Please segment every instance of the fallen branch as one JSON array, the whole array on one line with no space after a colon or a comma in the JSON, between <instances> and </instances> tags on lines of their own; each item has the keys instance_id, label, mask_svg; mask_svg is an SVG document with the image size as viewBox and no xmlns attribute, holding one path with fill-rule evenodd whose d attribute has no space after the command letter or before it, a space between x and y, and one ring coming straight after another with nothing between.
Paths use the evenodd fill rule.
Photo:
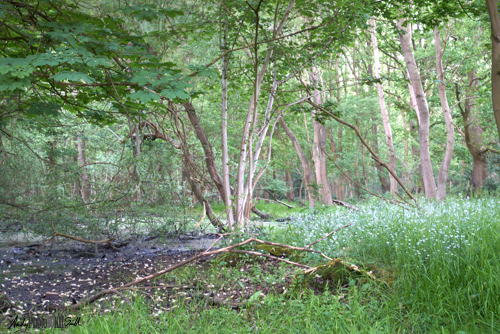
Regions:
<instances>
[{"instance_id":1,"label":"fallen branch","mask_svg":"<svg viewBox=\"0 0 500 334\"><path fill-rule=\"evenodd\" d=\"M34 254L41 250L44 247L56 237L58 236L63 237L82 242L96 245L96 247L100 244L105 244L107 243L110 247L116 251L119 251L119 249L115 247L112 243L112 241L116 239L115 238L111 238L103 240L96 241L84 239L57 232L53 224L52 223L53 230L54 228L54 233L52 237L46 241L39 247L34 251L29 254L28 255L25 259L26 260Z\"/></svg>"},{"instance_id":2,"label":"fallen branch","mask_svg":"<svg viewBox=\"0 0 500 334\"><path fill-rule=\"evenodd\" d=\"M269 201L279 203L277 204L282 204L288 207L289 208L295 208L295 206L292 206L284 202L278 201L271 199L267 199L258 197L255 199L260 200Z\"/></svg>"},{"instance_id":3,"label":"fallen branch","mask_svg":"<svg viewBox=\"0 0 500 334\"><path fill-rule=\"evenodd\" d=\"M124 295L120 292L115 289L112 289L113 292L121 297L128 305L132 305L129 299Z\"/></svg>"},{"instance_id":4,"label":"fallen branch","mask_svg":"<svg viewBox=\"0 0 500 334\"><path fill-rule=\"evenodd\" d=\"M279 204L281 204L287 207L288 208L296 208L293 206L288 204L277 199L276 195L272 192L268 190L264 190L266 189L263 190L269 193L273 196L275 200L274 201ZM260 199L262 199L261 197ZM272 199L271 201L273 201Z\"/></svg>"},{"instance_id":5,"label":"fallen branch","mask_svg":"<svg viewBox=\"0 0 500 334\"><path fill-rule=\"evenodd\" d=\"M269 258L287 263L296 266L308 269L309 268L311 268L309 266L294 262L278 257L271 255L252 251L238 250L232 250L229 252L234 253L240 253L247 254L255 256L261 256Z\"/></svg>"},{"instance_id":6,"label":"fallen branch","mask_svg":"<svg viewBox=\"0 0 500 334\"><path fill-rule=\"evenodd\" d=\"M253 213L257 214L261 219L268 219L272 216L269 214L267 214L262 212L255 207L257 206L252 206L252 209L251 209Z\"/></svg>"},{"instance_id":7,"label":"fallen branch","mask_svg":"<svg viewBox=\"0 0 500 334\"><path fill-rule=\"evenodd\" d=\"M299 247L291 246L283 244L276 243L272 242L264 241L258 239L252 238L257 242L263 244L280 247L296 250L301 251L316 253L329 260L333 260L331 258L318 251L309 249L306 247Z\"/></svg>"},{"instance_id":8,"label":"fallen branch","mask_svg":"<svg viewBox=\"0 0 500 334\"><path fill-rule=\"evenodd\" d=\"M225 247L210 251L216 243L220 241L225 234L221 236L206 250L170 267L123 285L119 287L102 291L97 294L86 299L77 304L71 305L61 309L76 310L96 301L103 296L110 294L115 294L119 291L128 289L143 282L148 281L154 278L165 274L203 257L216 254L232 252L248 254L254 256L265 257L288 263L295 266L309 269L310 267L305 265L270 255L252 251L238 250L236 248L253 242L301 251L316 253L331 261L333 259L316 250L309 249L307 248L323 240L338 231L351 225L349 224L333 231L309 245L305 247L296 247L283 244L260 240L254 237L254 236L239 243Z\"/></svg>"},{"instance_id":9,"label":"fallen branch","mask_svg":"<svg viewBox=\"0 0 500 334\"><path fill-rule=\"evenodd\" d=\"M351 210L358 210L357 207L345 202L338 200L332 199L333 203L337 204L338 205L343 206Z\"/></svg>"}]
</instances>

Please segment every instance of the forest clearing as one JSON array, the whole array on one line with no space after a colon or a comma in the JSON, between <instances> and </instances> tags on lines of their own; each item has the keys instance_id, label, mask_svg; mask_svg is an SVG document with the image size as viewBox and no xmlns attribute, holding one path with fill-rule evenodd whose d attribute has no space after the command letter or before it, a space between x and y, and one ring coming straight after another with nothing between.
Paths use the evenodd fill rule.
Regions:
<instances>
[{"instance_id":1,"label":"forest clearing","mask_svg":"<svg viewBox=\"0 0 500 334\"><path fill-rule=\"evenodd\" d=\"M137 0L0 0L0 328L1 332L100 333L500 333L500 19L497 0L330 1L266 0L175 1Z\"/></svg>"}]
</instances>

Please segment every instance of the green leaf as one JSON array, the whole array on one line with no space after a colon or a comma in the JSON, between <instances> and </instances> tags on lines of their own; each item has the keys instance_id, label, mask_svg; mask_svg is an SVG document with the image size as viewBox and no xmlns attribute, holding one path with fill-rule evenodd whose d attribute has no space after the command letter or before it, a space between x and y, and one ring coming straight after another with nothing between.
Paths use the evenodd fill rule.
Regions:
<instances>
[{"instance_id":1,"label":"green leaf","mask_svg":"<svg viewBox=\"0 0 500 334\"><path fill-rule=\"evenodd\" d=\"M248 303L252 303L256 301L262 293L262 291L260 290L256 292L248 299Z\"/></svg>"},{"instance_id":2,"label":"green leaf","mask_svg":"<svg viewBox=\"0 0 500 334\"><path fill-rule=\"evenodd\" d=\"M77 81L75 82L82 81L88 83L94 83L95 81L94 79L85 74L80 72L67 71L63 71L59 73L50 77L50 78L55 80L58 81L66 81L64 80L73 81Z\"/></svg>"},{"instance_id":3,"label":"green leaf","mask_svg":"<svg viewBox=\"0 0 500 334\"><path fill-rule=\"evenodd\" d=\"M155 93L148 91L139 91L132 94L128 95L129 98L141 101L143 103L147 103L152 100L153 100L157 101L161 99L159 95Z\"/></svg>"},{"instance_id":4,"label":"green leaf","mask_svg":"<svg viewBox=\"0 0 500 334\"><path fill-rule=\"evenodd\" d=\"M58 116L60 111L61 105L56 103L50 102L46 102L39 101L32 103L30 106L26 111L29 117L37 117L42 115L51 116Z\"/></svg>"},{"instance_id":5,"label":"green leaf","mask_svg":"<svg viewBox=\"0 0 500 334\"><path fill-rule=\"evenodd\" d=\"M52 66L56 66L60 64L59 57L55 55L46 53L47 54L41 54L35 57L31 63L33 67L34 65L35 67L39 66L45 66L47 65Z\"/></svg>"},{"instance_id":6,"label":"green leaf","mask_svg":"<svg viewBox=\"0 0 500 334\"><path fill-rule=\"evenodd\" d=\"M176 98L176 93L173 91L169 89L170 90L165 89L160 92L160 95L172 100Z\"/></svg>"}]
</instances>

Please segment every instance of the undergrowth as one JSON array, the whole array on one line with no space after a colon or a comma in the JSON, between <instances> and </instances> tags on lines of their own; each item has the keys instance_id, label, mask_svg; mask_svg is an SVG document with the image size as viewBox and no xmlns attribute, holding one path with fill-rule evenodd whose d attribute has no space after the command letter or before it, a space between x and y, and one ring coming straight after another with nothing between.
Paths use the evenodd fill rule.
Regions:
<instances>
[{"instance_id":1,"label":"undergrowth","mask_svg":"<svg viewBox=\"0 0 500 334\"><path fill-rule=\"evenodd\" d=\"M498 198L468 200L450 200L443 203L421 203L422 211L410 210L378 203L364 205L359 211L348 211L342 208L299 214L297 219L284 226L270 226L264 237L268 240L298 246L304 246L340 226L354 224L314 246L317 250L361 267L390 272L394 275L392 281L376 282L361 285L354 281L345 286L318 294L309 289L290 289L284 294L270 294L236 311L228 306L207 307L201 302L181 300L167 312L159 311L137 296L133 305L89 319L83 326L70 329L76 333L254 333L451 333L455 334L474 333L498 333L500 328L500 202ZM246 274L259 279L259 271L246 269L243 273L239 267L221 269L224 263L214 262L207 272L213 281L215 273L227 273L226 279L236 285ZM324 263L318 256L307 254L300 261L311 265ZM180 278L193 279L193 274L173 274Z\"/></svg>"}]
</instances>

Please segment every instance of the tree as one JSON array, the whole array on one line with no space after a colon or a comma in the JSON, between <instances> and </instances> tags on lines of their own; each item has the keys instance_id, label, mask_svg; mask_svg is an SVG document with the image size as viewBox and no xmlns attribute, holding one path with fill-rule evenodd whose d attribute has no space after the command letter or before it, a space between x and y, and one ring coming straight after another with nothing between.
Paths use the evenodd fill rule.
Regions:
<instances>
[{"instance_id":1,"label":"tree","mask_svg":"<svg viewBox=\"0 0 500 334\"><path fill-rule=\"evenodd\" d=\"M430 155L429 145L429 110L426 97L423 88L417 65L414 58L411 46L410 33L410 28L403 28L404 19L397 21L397 27L399 30L399 37L410 78L415 97L416 103L418 107L419 123L420 160L425 194L427 198L432 199L436 197L436 188Z\"/></svg>"},{"instance_id":2,"label":"tree","mask_svg":"<svg viewBox=\"0 0 500 334\"><path fill-rule=\"evenodd\" d=\"M386 142L388 151L389 159L389 165L392 170L396 173L396 153L394 147L392 135L392 131L388 113L384 97L384 94L381 82L380 81L380 66L378 46L376 35L376 28L375 21L372 17L370 20L371 28L371 38L373 50L374 60L374 64L373 68L374 74L374 78L378 81L376 85L380 109L382 116L383 124L385 132ZM395 178L389 175L390 185L390 192L393 194L397 192L397 182ZM376 127L374 133L376 135Z\"/></svg>"},{"instance_id":3,"label":"tree","mask_svg":"<svg viewBox=\"0 0 500 334\"><path fill-rule=\"evenodd\" d=\"M438 83L438 89L440 101L446 126L447 140L446 149L438 177L438 188L437 195L439 200L442 200L446 198L446 185L447 177L453 154L454 144L454 130L452 120L451 111L449 107L446 92L443 66L442 63L443 51L441 47L441 41L439 27L435 27L434 34L435 39L436 67L439 82Z\"/></svg>"},{"instance_id":4,"label":"tree","mask_svg":"<svg viewBox=\"0 0 500 334\"><path fill-rule=\"evenodd\" d=\"M486 0L486 4L491 24L491 33L492 51L491 80L492 100L494 115L496 123L499 137L500 139L500 20L498 10L497 0Z\"/></svg>"}]
</instances>

